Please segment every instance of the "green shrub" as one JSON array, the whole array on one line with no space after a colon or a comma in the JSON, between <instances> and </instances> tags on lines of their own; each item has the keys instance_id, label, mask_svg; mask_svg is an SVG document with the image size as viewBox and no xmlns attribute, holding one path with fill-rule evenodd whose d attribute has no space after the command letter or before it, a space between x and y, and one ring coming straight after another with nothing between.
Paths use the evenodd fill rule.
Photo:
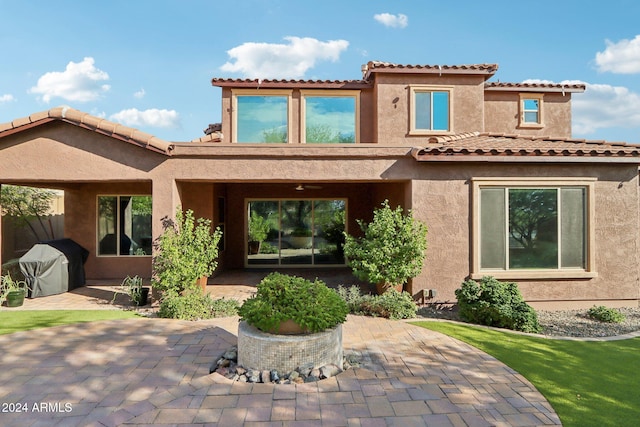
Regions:
<instances>
[{"instance_id":1,"label":"green shrub","mask_svg":"<svg viewBox=\"0 0 640 427\"><path fill-rule=\"evenodd\" d=\"M19 258L15 258L10 260L3 264L2 263L1 271L0 275L4 276L9 275L16 280L21 280L19 281L26 280L21 270L19 262Z\"/></svg>"},{"instance_id":2,"label":"green shrub","mask_svg":"<svg viewBox=\"0 0 640 427\"><path fill-rule=\"evenodd\" d=\"M516 283L510 282L501 282L492 277L486 276L479 281L469 280L462 283L462 287L456 290L455 294L458 300L459 314L462 319L467 322L527 332L537 332L541 330L535 310L524 301Z\"/></svg>"},{"instance_id":3,"label":"green shrub","mask_svg":"<svg viewBox=\"0 0 640 427\"><path fill-rule=\"evenodd\" d=\"M381 207L374 211L373 221L367 224L360 220L357 221L363 233L363 237L358 238L345 234L344 254L348 260L348 264L352 269L355 276L360 279L376 285L380 285L386 290L396 285L404 284L408 279L417 276L422 269L425 257L427 228L423 223L413 218L411 210L405 216L402 209L399 205L395 210L391 209L386 199Z\"/></svg>"},{"instance_id":4,"label":"green shrub","mask_svg":"<svg viewBox=\"0 0 640 427\"><path fill-rule=\"evenodd\" d=\"M236 315L240 304L234 299L213 299L207 294L203 295L196 292L192 292L181 296L177 295L171 295L161 301L158 313L158 317L186 320L198 320L232 316Z\"/></svg>"},{"instance_id":5,"label":"green shrub","mask_svg":"<svg viewBox=\"0 0 640 427\"><path fill-rule=\"evenodd\" d=\"M279 273L271 273L260 282L257 287L257 293L243 303L239 310L240 317L251 325L265 332L273 332L277 330L281 322L292 320L309 332L313 333L332 328L345 321L348 313L348 308L346 304L334 290L330 289L321 281L317 279L313 282L300 277L286 275Z\"/></svg>"},{"instance_id":6,"label":"green shrub","mask_svg":"<svg viewBox=\"0 0 640 427\"><path fill-rule=\"evenodd\" d=\"M592 318L602 322L613 323L620 323L625 320L625 316L621 312L617 310L612 308L608 308L604 306L594 306L588 310L588 316Z\"/></svg>"},{"instance_id":7,"label":"green shrub","mask_svg":"<svg viewBox=\"0 0 640 427\"><path fill-rule=\"evenodd\" d=\"M415 318L417 311L417 306L409 293L405 292L399 292L394 289L390 289L386 292L380 295L362 294L360 288L354 285L348 288L341 286L338 287L338 293L348 305L351 314L366 315L376 317L383 317L391 319L400 319Z\"/></svg>"},{"instance_id":8,"label":"green shrub","mask_svg":"<svg viewBox=\"0 0 640 427\"><path fill-rule=\"evenodd\" d=\"M197 279L211 275L217 266L218 246L222 233L219 228L212 230L211 220L202 218L195 220L191 209L184 212L178 208L175 221L168 219L163 220L164 231L155 243L156 253L153 259L153 287L162 293L162 299L180 294L186 290L191 293L200 289L196 284Z\"/></svg>"}]
</instances>

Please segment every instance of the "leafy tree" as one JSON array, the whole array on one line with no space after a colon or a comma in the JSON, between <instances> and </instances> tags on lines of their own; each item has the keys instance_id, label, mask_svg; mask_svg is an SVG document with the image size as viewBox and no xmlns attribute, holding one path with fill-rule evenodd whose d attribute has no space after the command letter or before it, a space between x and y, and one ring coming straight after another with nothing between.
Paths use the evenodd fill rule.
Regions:
<instances>
[{"instance_id":1,"label":"leafy tree","mask_svg":"<svg viewBox=\"0 0 640 427\"><path fill-rule=\"evenodd\" d=\"M199 289L196 285L196 280L202 277L211 275L217 266L218 246L222 233L219 228L212 230L211 221L203 218L195 219L191 209L183 213L181 209L177 210L175 222L167 218L164 219L164 232L155 243L156 247L156 254L153 259L153 267L154 273L153 286L163 293L163 298L180 295L186 290L194 292Z\"/></svg>"},{"instance_id":2,"label":"leafy tree","mask_svg":"<svg viewBox=\"0 0 640 427\"><path fill-rule=\"evenodd\" d=\"M45 224L44 218L48 215L51 209L51 203L55 196L55 194L52 190L32 187L8 185L3 185L1 189L0 198L0 202L2 209L2 215L7 215L13 217L17 225L21 227L27 227L37 240L49 240L54 238L52 231L48 230ZM35 219L40 226L41 230L40 234L33 224Z\"/></svg>"},{"instance_id":3,"label":"leafy tree","mask_svg":"<svg viewBox=\"0 0 640 427\"><path fill-rule=\"evenodd\" d=\"M394 286L403 284L410 278L417 276L422 269L425 257L427 228L425 224L413 218L411 210L405 216L400 205L393 211L389 206L389 202L385 199L381 208L375 209L373 221L367 224L360 220L357 221L364 235L361 239L345 234L344 254L348 259L348 264L353 270L355 276L372 284L381 285L385 291Z\"/></svg>"}]
</instances>

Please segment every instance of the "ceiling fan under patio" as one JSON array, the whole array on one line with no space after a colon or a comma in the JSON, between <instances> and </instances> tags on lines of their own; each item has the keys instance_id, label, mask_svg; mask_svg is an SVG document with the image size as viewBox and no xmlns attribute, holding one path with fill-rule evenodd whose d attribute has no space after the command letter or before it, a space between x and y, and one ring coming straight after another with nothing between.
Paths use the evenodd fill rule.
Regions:
<instances>
[{"instance_id":1,"label":"ceiling fan under patio","mask_svg":"<svg viewBox=\"0 0 640 427\"><path fill-rule=\"evenodd\" d=\"M312 190L317 189L322 189L322 186L316 185L302 184L298 184L295 188L296 191Z\"/></svg>"}]
</instances>

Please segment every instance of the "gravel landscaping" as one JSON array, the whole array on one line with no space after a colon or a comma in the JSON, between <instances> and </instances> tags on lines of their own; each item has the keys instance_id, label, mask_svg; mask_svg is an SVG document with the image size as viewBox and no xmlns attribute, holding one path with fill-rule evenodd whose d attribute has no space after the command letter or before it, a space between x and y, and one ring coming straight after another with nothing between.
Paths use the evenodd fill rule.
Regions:
<instances>
[{"instance_id":1,"label":"gravel landscaping","mask_svg":"<svg viewBox=\"0 0 640 427\"><path fill-rule=\"evenodd\" d=\"M555 336L576 337L603 337L621 335L636 331L640 331L640 308L622 308L618 310L625 315L625 320L621 323L607 323L594 320L588 317L587 310L543 311L537 311L539 323L543 326L543 335ZM461 321L455 309L426 306L421 308L418 312L418 317L427 318L437 318Z\"/></svg>"}]
</instances>

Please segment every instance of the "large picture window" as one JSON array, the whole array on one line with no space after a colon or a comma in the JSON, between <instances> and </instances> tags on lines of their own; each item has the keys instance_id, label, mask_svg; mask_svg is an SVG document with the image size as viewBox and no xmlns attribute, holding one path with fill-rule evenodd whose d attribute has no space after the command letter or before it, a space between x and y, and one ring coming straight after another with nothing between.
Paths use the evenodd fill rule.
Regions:
<instances>
[{"instance_id":1,"label":"large picture window","mask_svg":"<svg viewBox=\"0 0 640 427\"><path fill-rule=\"evenodd\" d=\"M98 250L98 255L129 256L151 255L152 245L152 196L98 196L98 222L97 226Z\"/></svg>"},{"instance_id":2,"label":"large picture window","mask_svg":"<svg viewBox=\"0 0 640 427\"><path fill-rule=\"evenodd\" d=\"M295 200L252 200L247 202L247 266L290 266L313 265L344 265L345 261L343 252L346 209L346 199L297 199Z\"/></svg>"},{"instance_id":3,"label":"large picture window","mask_svg":"<svg viewBox=\"0 0 640 427\"><path fill-rule=\"evenodd\" d=\"M589 237L589 197L590 185L534 186L509 186L479 185L476 190L478 199L477 216L477 265L478 273L490 271L520 272L553 271L563 272L570 271L588 271L591 267Z\"/></svg>"},{"instance_id":4,"label":"large picture window","mask_svg":"<svg viewBox=\"0 0 640 427\"><path fill-rule=\"evenodd\" d=\"M338 94L332 93L302 91L303 107L303 136L302 141L308 143L357 143L358 111L358 93L342 91Z\"/></svg>"},{"instance_id":5,"label":"large picture window","mask_svg":"<svg viewBox=\"0 0 640 427\"><path fill-rule=\"evenodd\" d=\"M290 94L282 91L275 91L263 90L259 92L234 91L233 101L234 105L233 109L234 127L233 131L234 142L247 143L285 143L289 141L289 102Z\"/></svg>"},{"instance_id":6,"label":"large picture window","mask_svg":"<svg viewBox=\"0 0 640 427\"><path fill-rule=\"evenodd\" d=\"M426 133L447 132L451 131L451 97L452 89L448 88L444 88L413 86L411 88L411 127L410 131L413 133Z\"/></svg>"}]
</instances>

